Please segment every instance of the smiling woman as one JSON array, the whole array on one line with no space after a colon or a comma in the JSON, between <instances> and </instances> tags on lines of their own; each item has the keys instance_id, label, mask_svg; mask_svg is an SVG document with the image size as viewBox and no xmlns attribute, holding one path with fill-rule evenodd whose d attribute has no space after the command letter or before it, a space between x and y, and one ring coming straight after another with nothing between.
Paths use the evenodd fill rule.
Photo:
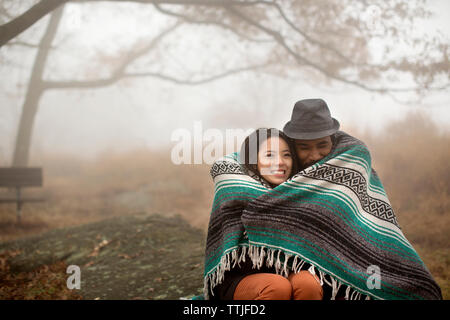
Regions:
<instances>
[{"instance_id":1,"label":"smiling woman","mask_svg":"<svg viewBox=\"0 0 450 320\"><path fill-rule=\"evenodd\" d=\"M270 183L277 185L285 181L289 177L292 172L292 155L287 142L279 137L271 137L262 143L260 150L258 153L258 170L263 177Z\"/></svg>"},{"instance_id":2,"label":"smiling woman","mask_svg":"<svg viewBox=\"0 0 450 320\"><path fill-rule=\"evenodd\" d=\"M293 294L295 299L303 300L307 299L316 300L322 299L323 293L319 280L308 272L304 271L292 275L287 279L277 273L274 267L269 266L256 269L250 258L251 254L248 252L247 258L243 259L242 263L229 269L223 282L217 285L214 289L219 299L224 300L289 300ZM240 152L240 163L248 170L248 174L254 177L259 177L262 183L273 188L281 184L297 173L297 160L295 150L291 140L283 132L273 128L259 128L245 139ZM235 224L235 221L229 221L226 223ZM210 227L209 233L215 227ZM248 193L242 192L243 197Z\"/></svg>"},{"instance_id":3,"label":"smiling woman","mask_svg":"<svg viewBox=\"0 0 450 320\"><path fill-rule=\"evenodd\" d=\"M294 175L298 171L296 153L291 139L282 132L274 128L260 128L255 131L246 138L242 145L240 154L241 160L245 167L252 172L267 182L271 187L275 187Z\"/></svg>"}]
</instances>

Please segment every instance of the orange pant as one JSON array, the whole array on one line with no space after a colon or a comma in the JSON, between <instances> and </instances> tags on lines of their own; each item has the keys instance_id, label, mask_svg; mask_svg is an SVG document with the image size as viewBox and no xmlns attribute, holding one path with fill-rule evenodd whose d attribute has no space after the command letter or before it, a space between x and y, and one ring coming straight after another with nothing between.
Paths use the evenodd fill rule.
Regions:
<instances>
[{"instance_id":1,"label":"orange pant","mask_svg":"<svg viewBox=\"0 0 450 320\"><path fill-rule=\"evenodd\" d=\"M239 282L234 293L233 299L236 300L297 300L321 300L323 296L323 291L321 286L319 280L308 271L300 271L298 274L293 273L287 278L280 275L269 273L258 273L246 276Z\"/></svg>"}]
</instances>

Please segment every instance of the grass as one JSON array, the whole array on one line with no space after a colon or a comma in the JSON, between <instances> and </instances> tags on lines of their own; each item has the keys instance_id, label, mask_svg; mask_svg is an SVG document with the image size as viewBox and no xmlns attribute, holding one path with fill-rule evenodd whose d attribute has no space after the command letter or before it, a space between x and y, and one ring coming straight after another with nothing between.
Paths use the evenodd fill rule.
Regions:
<instances>
[{"instance_id":1,"label":"grass","mask_svg":"<svg viewBox=\"0 0 450 320\"><path fill-rule=\"evenodd\" d=\"M0 241L10 240L41 233L56 228L98 221L106 218L142 212L182 216L192 225L206 231L212 202L213 188L208 165L173 165L170 159L170 150L156 152L138 150L124 154L105 153L90 161L71 156L55 154L36 155L31 164L44 167L44 188L26 192L43 194L47 199L45 203L25 204L23 212L23 224L17 225L15 218L15 206L2 204L0 208ZM378 135L347 130L368 144L371 151L374 166L384 185L403 232L416 249L440 286L445 299L450 299L450 255L448 250L450 242L450 166L449 133L443 133L426 117L420 114L410 114L405 120L390 124Z\"/></svg>"}]
</instances>

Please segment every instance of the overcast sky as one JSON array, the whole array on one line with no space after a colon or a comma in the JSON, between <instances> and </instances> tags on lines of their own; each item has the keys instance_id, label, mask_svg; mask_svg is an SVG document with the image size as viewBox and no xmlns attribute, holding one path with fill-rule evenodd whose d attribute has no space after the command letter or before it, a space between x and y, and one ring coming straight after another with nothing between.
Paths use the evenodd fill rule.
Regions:
<instances>
[{"instance_id":1,"label":"overcast sky","mask_svg":"<svg viewBox=\"0 0 450 320\"><path fill-rule=\"evenodd\" d=\"M267 76L256 77L250 74L241 74L201 86L183 86L152 79L144 79L123 82L107 88L81 92L73 90L47 92L41 102L34 129L32 152L60 151L91 157L106 150L124 151L138 147L146 147L154 149L172 146L176 143L170 141L172 132L179 128L193 129L194 121L201 121L204 130L211 128L240 128L245 129L267 126L281 128L289 120L292 108L297 100L318 97L323 98L329 105L332 115L340 121L343 129L350 128L366 129L376 132L382 129L386 123L401 118L409 111L418 110L430 115L444 130L450 127L450 91L431 94L424 99L422 104L410 105L400 104L388 96L382 96L334 82L330 85L307 84L308 82L297 83ZM33 56L29 55L21 68L11 68L14 72L1 74L0 107L0 161L9 165L23 98L11 94L15 86L27 77ZM114 30L114 13L102 13L102 22L81 20L79 10L73 5L67 13L70 18L65 20L65 27L82 41L87 41L83 46L89 46L89 38L83 32L93 33L91 41L95 42L95 33L117 32L117 36L138 29L131 23L126 24L131 30ZM433 33L439 30L449 40L450 20L450 0L430 0L436 15L429 24L417 27ZM66 72L70 73L70 54L65 53L67 61ZM94 23L98 28L82 28L86 23ZM30 33L39 31L40 26L36 26ZM184 57L172 57L181 61ZM144 12L140 18L145 19Z\"/></svg>"}]
</instances>

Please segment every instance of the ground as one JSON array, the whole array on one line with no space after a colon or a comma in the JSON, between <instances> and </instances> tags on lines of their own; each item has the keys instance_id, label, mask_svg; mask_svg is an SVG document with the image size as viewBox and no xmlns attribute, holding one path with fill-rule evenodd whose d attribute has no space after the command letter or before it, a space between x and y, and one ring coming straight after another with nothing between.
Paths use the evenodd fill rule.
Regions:
<instances>
[{"instance_id":1,"label":"ground","mask_svg":"<svg viewBox=\"0 0 450 320\"><path fill-rule=\"evenodd\" d=\"M81 275L81 288L73 290L64 297L83 299L178 299L200 294L202 290L202 283L204 248L204 232L192 227L180 217L164 217L160 215L142 215L118 217L79 226L56 229L40 235L14 241L0 243L0 254L3 254L3 266L7 265L8 277L0 272L0 282L4 288L11 287L19 288L26 278L37 278L44 271L35 271L44 266L58 265L60 274L68 265L76 265L80 267ZM8 296L11 292L0 292L0 298L25 298L24 293L14 296ZM64 287L65 281L71 274L60 275L58 286ZM33 290L33 279L28 279L25 286L29 292ZM67 288L52 288L56 290L67 291ZM43 298L36 293L33 298ZM41 282L34 287L42 286ZM45 281L50 282L47 276Z\"/></svg>"}]
</instances>

